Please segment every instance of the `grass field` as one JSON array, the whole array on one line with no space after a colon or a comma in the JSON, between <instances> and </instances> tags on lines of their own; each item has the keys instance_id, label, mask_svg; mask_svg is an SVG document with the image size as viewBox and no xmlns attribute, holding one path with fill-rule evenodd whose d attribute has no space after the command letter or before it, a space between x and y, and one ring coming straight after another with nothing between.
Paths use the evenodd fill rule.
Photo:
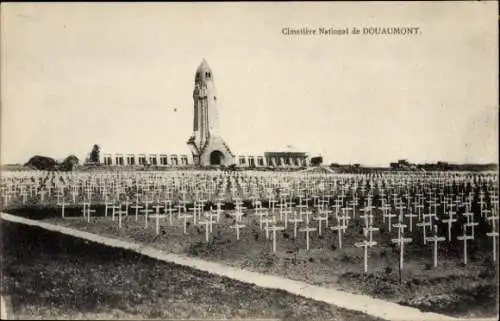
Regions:
<instances>
[{"instance_id":1,"label":"grass field","mask_svg":"<svg viewBox=\"0 0 500 321\"><path fill-rule=\"evenodd\" d=\"M160 319L177 318L184 319L259 318L287 320L378 320L363 314L349 311L279 291L263 289L206 273L150 259L129 251L113 248L32 227L2 221L2 294L10 296L15 317L19 319L136 319L151 318Z\"/></svg>"},{"instance_id":2,"label":"grass field","mask_svg":"<svg viewBox=\"0 0 500 321\"><path fill-rule=\"evenodd\" d=\"M239 268L282 276L316 285L340 289L353 293L361 293L434 312L463 317L489 317L497 315L497 281L496 266L491 258L491 249L487 239L475 241L469 250L469 261L467 265L462 264L462 248L459 242L439 245L439 264L437 268L432 268L432 245L421 245L417 231L412 236L415 241L406 248L405 265L400 278L398 266L400 253L390 242L391 235L383 229L373 237L380 244L369 249L369 273L363 274L363 250L352 245L363 238L360 222L355 222L352 228L348 229L343 241L343 249L339 248L337 235L328 230L320 237L316 233L311 236L311 251L305 251L305 236L301 232L295 240L289 230L278 233L276 253L272 253L272 241L265 239L265 233L259 230L257 218L249 214L242 219L246 227L241 230L240 241L236 240L235 230L228 228L234 221L229 216L222 219L214 228L209 243L205 242L204 226L188 226L188 234L184 236L181 221L176 221L174 226L169 226L167 222L162 222L161 235L155 236L155 221L151 218L148 229L144 229L144 217L140 216L137 223L132 215L125 220L122 229L108 217L94 217L89 224L82 216L63 219L55 217L58 211L53 209L27 211L31 216L43 214L47 221L103 235L146 244L167 252L187 255L222 263Z\"/></svg>"}]
</instances>

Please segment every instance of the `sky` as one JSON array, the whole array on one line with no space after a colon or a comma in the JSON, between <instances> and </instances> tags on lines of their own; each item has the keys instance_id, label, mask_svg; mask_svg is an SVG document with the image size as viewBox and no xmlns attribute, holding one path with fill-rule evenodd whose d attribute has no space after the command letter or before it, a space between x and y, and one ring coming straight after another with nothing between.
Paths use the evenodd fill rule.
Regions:
<instances>
[{"instance_id":1,"label":"sky","mask_svg":"<svg viewBox=\"0 0 500 321\"><path fill-rule=\"evenodd\" d=\"M61 159L73 153L83 160L96 142L104 153L189 153L186 141L192 133L194 72L204 57L208 61L215 80L222 137L236 154L260 154L289 145L313 155L321 154L326 162L384 165L401 158L416 162L498 162L498 45L497 2L453 2L379 3L357 2L331 3L95 3L2 3L1 15L1 163L25 163L32 155L43 155ZM281 30L287 27L298 29L385 27L419 27L419 35L284 35Z\"/></svg>"}]
</instances>

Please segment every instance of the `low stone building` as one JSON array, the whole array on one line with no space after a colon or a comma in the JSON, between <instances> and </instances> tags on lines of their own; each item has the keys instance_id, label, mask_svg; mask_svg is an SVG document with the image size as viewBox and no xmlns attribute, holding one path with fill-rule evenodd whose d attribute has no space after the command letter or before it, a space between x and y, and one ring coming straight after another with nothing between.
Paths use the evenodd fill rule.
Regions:
<instances>
[{"instance_id":1,"label":"low stone building","mask_svg":"<svg viewBox=\"0 0 500 321\"><path fill-rule=\"evenodd\" d=\"M106 166L133 167L181 167L198 166L192 156L188 154L145 153L135 154L112 153L103 153L100 163ZM275 151L277 152L266 152L262 155L252 155L236 154L233 158L234 162L223 166L235 165L241 168L264 168L268 167L281 168L297 168L309 166L309 159L307 153L300 152ZM219 165L207 165L210 166L221 166Z\"/></svg>"},{"instance_id":2,"label":"low stone building","mask_svg":"<svg viewBox=\"0 0 500 321\"><path fill-rule=\"evenodd\" d=\"M190 166L194 165L193 159L191 155L185 154L150 153L129 154L131 153L124 154L122 153L103 153L100 163L106 166L144 166L167 167L171 167Z\"/></svg>"}]
</instances>

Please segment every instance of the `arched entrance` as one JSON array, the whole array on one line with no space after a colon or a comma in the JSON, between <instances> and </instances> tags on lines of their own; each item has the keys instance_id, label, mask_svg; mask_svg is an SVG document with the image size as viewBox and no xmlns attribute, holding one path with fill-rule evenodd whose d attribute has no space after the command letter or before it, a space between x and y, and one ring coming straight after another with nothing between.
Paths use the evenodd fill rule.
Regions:
<instances>
[{"instance_id":1,"label":"arched entrance","mask_svg":"<svg viewBox=\"0 0 500 321\"><path fill-rule=\"evenodd\" d=\"M210 153L210 165L223 165L224 163L224 154L221 152L217 150L214 151Z\"/></svg>"}]
</instances>

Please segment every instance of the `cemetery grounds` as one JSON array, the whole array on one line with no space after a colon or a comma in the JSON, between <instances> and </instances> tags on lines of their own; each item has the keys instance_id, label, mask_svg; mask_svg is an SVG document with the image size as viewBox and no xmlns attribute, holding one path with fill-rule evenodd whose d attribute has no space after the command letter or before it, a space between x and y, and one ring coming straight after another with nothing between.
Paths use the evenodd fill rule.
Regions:
<instances>
[{"instance_id":1,"label":"cemetery grounds","mask_svg":"<svg viewBox=\"0 0 500 321\"><path fill-rule=\"evenodd\" d=\"M378 174L336 174L256 172L180 171L158 172L82 172L64 173L27 171L9 173L2 178L2 200L4 212L57 224L101 235L139 243L167 252L196 257L248 270L280 276L316 285L372 296L429 311L460 317L493 317L498 315L497 294L498 274L498 177L496 173L454 172L386 172Z\"/></svg>"}]
</instances>

